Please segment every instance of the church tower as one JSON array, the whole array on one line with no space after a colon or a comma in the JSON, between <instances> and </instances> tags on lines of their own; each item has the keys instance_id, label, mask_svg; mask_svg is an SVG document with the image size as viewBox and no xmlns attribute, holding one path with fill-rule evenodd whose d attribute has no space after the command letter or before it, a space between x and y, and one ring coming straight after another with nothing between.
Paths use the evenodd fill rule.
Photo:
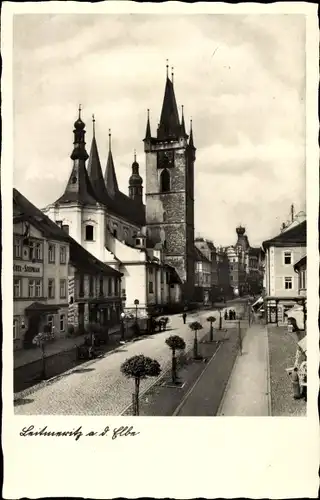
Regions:
<instances>
[{"instance_id":1,"label":"church tower","mask_svg":"<svg viewBox=\"0 0 320 500\"><path fill-rule=\"evenodd\" d=\"M189 137L186 132L183 111L180 122L174 89L173 74L169 78L167 65L167 71L164 96L160 120L157 131L156 137L152 137L149 112L148 113L144 147L146 158L146 223L148 239L157 244L162 243L166 263L175 268L182 282L183 301L192 301L194 289L194 175L195 149L193 139L192 124Z\"/></svg>"},{"instance_id":2,"label":"church tower","mask_svg":"<svg viewBox=\"0 0 320 500\"><path fill-rule=\"evenodd\" d=\"M134 152L134 161L132 164L132 174L129 179L129 197L134 200L141 204L143 203L143 181L139 173L139 165L136 160L136 152Z\"/></svg>"}]
</instances>

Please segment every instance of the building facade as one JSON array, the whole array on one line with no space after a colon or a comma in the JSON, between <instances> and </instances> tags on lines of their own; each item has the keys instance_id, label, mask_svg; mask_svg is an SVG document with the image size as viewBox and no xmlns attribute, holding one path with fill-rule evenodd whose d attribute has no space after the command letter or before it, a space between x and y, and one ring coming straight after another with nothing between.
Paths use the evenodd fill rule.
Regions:
<instances>
[{"instance_id":1,"label":"building facade","mask_svg":"<svg viewBox=\"0 0 320 500\"><path fill-rule=\"evenodd\" d=\"M217 252L216 248L211 240L206 239L202 237L197 237L195 240L195 298L196 302L212 303L219 297L219 286ZM201 289L203 293L200 293Z\"/></svg>"},{"instance_id":2,"label":"building facade","mask_svg":"<svg viewBox=\"0 0 320 500\"><path fill-rule=\"evenodd\" d=\"M13 189L13 299L14 303L13 326L13 336L15 349L33 347L32 339L48 325L54 339L63 338L67 335L69 325L84 330L90 322L98 322L105 325L112 325L119 322L121 307L120 287L121 273L99 261L77 243L64 231L25 198L18 190Z\"/></svg>"},{"instance_id":3,"label":"building facade","mask_svg":"<svg viewBox=\"0 0 320 500\"><path fill-rule=\"evenodd\" d=\"M37 218L29 210L32 206L14 189L13 198L13 336L15 349L31 346L33 338L45 325L49 325L56 337L64 336L67 328L68 300L67 286L68 280L69 243L64 234L60 234L45 223L45 217L40 213Z\"/></svg>"},{"instance_id":4,"label":"building facade","mask_svg":"<svg viewBox=\"0 0 320 500\"><path fill-rule=\"evenodd\" d=\"M294 269L294 264L304 257L306 253L306 221L305 221L283 232L271 239L263 242L265 276L264 277L265 292L266 312L266 318L268 323L275 323L279 324L286 323L286 311L292 308L295 303L301 299L299 292L299 278Z\"/></svg>"},{"instance_id":5,"label":"building facade","mask_svg":"<svg viewBox=\"0 0 320 500\"><path fill-rule=\"evenodd\" d=\"M144 316L162 308L189 300L193 293L194 282L193 191L193 166L195 158L192 130L189 138L186 133L183 116L179 119L172 81L167 74L165 92L157 136L152 138L149 114L144 142L146 157L146 207L143 203L143 181L139 172L139 166L135 153L129 184L129 197L119 189L111 145L111 134L109 130L109 152L104 176L102 171L93 122L93 137L89 156L85 144L85 126L80 114L74 125L74 147L71 155L72 165L71 172L62 196L44 209L45 213L64 230L80 245L97 258L122 274L121 292L123 309L129 311L138 309L139 314ZM152 272L155 280L151 279Z\"/></svg>"}]
</instances>

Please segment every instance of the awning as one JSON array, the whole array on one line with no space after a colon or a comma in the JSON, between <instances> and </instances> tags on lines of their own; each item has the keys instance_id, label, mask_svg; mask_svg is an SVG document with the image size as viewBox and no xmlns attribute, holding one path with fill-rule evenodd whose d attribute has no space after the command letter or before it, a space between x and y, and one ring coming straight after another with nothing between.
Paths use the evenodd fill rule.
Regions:
<instances>
[{"instance_id":1,"label":"awning","mask_svg":"<svg viewBox=\"0 0 320 500\"><path fill-rule=\"evenodd\" d=\"M258 297L260 298L253 303L251 307L255 307L256 305L261 304L263 303L263 299L262 297Z\"/></svg>"},{"instance_id":2,"label":"awning","mask_svg":"<svg viewBox=\"0 0 320 500\"><path fill-rule=\"evenodd\" d=\"M35 302L33 303L25 309L25 312L28 313L36 312L43 313L57 312L59 310L59 306L57 305L51 305L38 302Z\"/></svg>"}]
</instances>

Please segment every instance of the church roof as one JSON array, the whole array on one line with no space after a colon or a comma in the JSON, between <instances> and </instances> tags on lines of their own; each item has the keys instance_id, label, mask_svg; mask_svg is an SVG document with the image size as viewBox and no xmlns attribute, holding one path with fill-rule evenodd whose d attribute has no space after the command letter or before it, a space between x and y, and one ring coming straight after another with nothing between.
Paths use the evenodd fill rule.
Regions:
<instances>
[{"instance_id":1,"label":"church roof","mask_svg":"<svg viewBox=\"0 0 320 500\"><path fill-rule=\"evenodd\" d=\"M104 181L105 179L105 184L108 194L112 197L114 197L119 190L118 185L114 164L113 157L111 149L109 149L108 157L105 172Z\"/></svg>"},{"instance_id":2,"label":"church roof","mask_svg":"<svg viewBox=\"0 0 320 500\"><path fill-rule=\"evenodd\" d=\"M107 196L104 197L105 205L112 211L119 216L140 226L145 225L145 206L141 203L139 203L123 193L119 189L115 169L111 148L110 133L109 135L109 150L107 164L105 174L105 184Z\"/></svg>"},{"instance_id":3,"label":"church roof","mask_svg":"<svg viewBox=\"0 0 320 500\"><path fill-rule=\"evenodd\" d=\"M19 209L20 213L24 215L26 221L27 220L42 233L45 238L51 240L62 241L69 245L70 251L70 262L73 266L91 274L96 273L112 276L113 275L122 276L119 272L97 259L66 233L55 223L39 209L34 205L15 188L13 190L13 203L15 208Z\"/></svg>"},{"instance_id":4,"label":"church roof","mask_svg":"<svg viewBox=\"0 0 320 500\"><path fill-rule=\"evenodd\" d=\"M87 170L88 172L88 176L94 191L97 198L103 202L106 197L107 197L107 193L103 177L99 155L98 150L96 139L97 138L93 137L91 145L90 153Z\"/></svg>"},{"instance_id":5,"label":"church roof","mask_svg":"<svg viewBox=\"0 0 320 500\"><path fill-rule=\"evenodd\" d=\"M171 137L178 138L181 134L181 130L178 111L177 106L173 84L167 75L164 97L158 131L158 139L165 139Z\"/></svg>"},{"instance_id":6,"label":"church roof","mask_svg":"<svg viewBox=\"0 0 320 500\"><path fill-rule=\"evenodd\" d=\"M286 231L279 234L275 237L271 239L264 241L262 245L265 249L271 246L281 247L290 246L305 246L306 242L307 222L303 220L303 222L291 228Z\"/></svg>"},{"instance_id":7,"label":"church roof","mask_svg":"<svg viewBox=\"0 0 320 500\"><path fill-rule=\"evenodd\" d=\"M72 171L63 194L56 202L57 203L79 202L79 203L87 205L95 205L99 201L94 191L92 186L84 163L80 163L79 165L73 165Z\"/></svg>"}]
</instances>

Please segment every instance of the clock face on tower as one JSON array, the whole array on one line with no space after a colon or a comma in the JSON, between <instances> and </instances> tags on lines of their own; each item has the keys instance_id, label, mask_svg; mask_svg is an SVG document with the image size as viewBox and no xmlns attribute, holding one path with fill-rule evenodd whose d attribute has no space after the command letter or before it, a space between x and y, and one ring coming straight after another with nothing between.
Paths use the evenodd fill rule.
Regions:
<instances>
[{"instance_id":1,"label":"clock face on tower","mask_svg":"<svg viewBox=\"0 0 320 500\"><path fill-rule=\"evenodd\" d=\"M163 169L164 168L169 168L174 166L174 151L172 150L168 150L166 151L160 151L159 150L157 159L158 167L159 168Z\"/></svg>"}]
</instances>

